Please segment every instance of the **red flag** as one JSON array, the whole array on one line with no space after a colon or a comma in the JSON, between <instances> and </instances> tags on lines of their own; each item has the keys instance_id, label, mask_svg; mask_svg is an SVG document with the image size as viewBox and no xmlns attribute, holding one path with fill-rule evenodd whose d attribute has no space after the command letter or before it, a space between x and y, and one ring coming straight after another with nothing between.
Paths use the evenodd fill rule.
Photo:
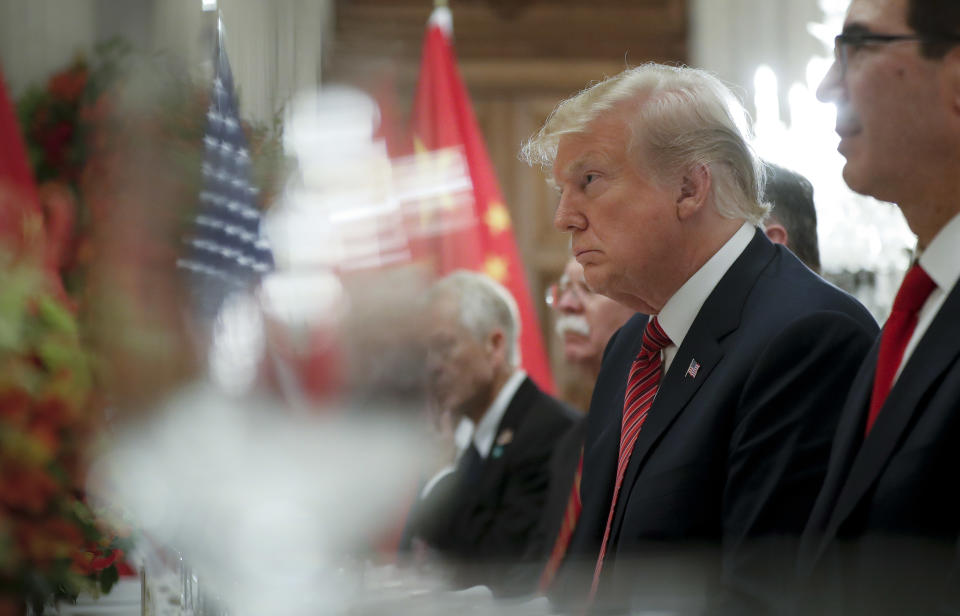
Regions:
<instances>
[{"instance_id":1,"label":"red flag","mask_svg":"<svg viewBox=\"0 0 960 616\"><path fill-rule=\"evenodd\" d=\"M43 218L36 186L30 169L26 151L12 103L8 96L2 73L0 71L0 245L16 253L23 251L34 252L42 249Z\"/></svg>"},{"instance_id":2,"label":"red flag","mask_svg":"<svg viewBox=\"0 0 960 616\"><path fill-rule=\"evenodd\" d=\"M448 7L435 8L428 23L411 123L416 153L431 151L460 152L469 171L473 195L470 222L442 235L436 247L437 268L442 275L460 267L485 273L505 286L515 297L520 311L521 325L520 345L524 370L545 390L553 392L553 382L542 339L537 316L532 303L526 278L513 233L509 211L505 204L468 95L457 66L451 42L452 18ZM444 164L442 158L432 164Z\"/></svg>"}]
</instances>

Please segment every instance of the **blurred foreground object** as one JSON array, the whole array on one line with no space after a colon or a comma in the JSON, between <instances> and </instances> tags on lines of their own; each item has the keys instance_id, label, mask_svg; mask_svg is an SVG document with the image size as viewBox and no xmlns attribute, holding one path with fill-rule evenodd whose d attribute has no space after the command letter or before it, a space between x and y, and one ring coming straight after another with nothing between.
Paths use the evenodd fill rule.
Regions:
<instances>
[{"instance_id":1,"label":"blurred foreground object","mask_svg":"<svg viewBox=\"0 0 960 616\"><path fill-rule=\"evenodd\" d=\"M65 303L61 285L46 252L44 221L20 136L0 73L0 210L0 371L0 613L20 613L27 604L38 614L56 599L75 597L81 590L97 594L108 591L117 578L116 560L119 554L111 544L111 535L99 524L82 498L86 446L99 424L93 386L92 357L82 345L77 320Z\"/></svg>"}]
</instances>

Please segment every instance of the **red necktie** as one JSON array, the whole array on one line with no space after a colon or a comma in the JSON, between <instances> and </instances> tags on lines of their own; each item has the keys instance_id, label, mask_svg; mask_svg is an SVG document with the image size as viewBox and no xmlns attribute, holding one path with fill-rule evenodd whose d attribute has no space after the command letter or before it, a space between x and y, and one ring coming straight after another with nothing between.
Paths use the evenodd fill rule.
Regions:
<instances>
[{"instance_id":1,"label":"red necktie","mask_svg":"<svg viewBox=\"0 0 960 616\"><path fill-rule=\"evenodd\" d=\"M596 593L610 535L612 522L620 489L631 454L637 438L658 390L662 369L661 350L672 342L660 326L655 316L649 320L643 336L642 347L631 367L624 404L616 480L604 535L595 569L590 596L591 600Z\"/></svg>"},{"instance_id":2,"label":"red necktie","mask_svg":"<svg viewBox=\"0 0 960 616\"><path fill-rule=\"evenodd\" d=\"M550 586L562 562L570 542L578 520L582 507L580 495L580 487L583 463L583 452L581 448L578 466L574 476L574 480L565 510L561 527L546 565L542 573L539 584L539 590L544 593Z\"/></svg>"},{"instance_id":3,"label":"red necktie","mask_svg":"<svg viewBox=\"0 0 960 616\"><path fill-rule=\"evenodd\" d=\"M895 298L892 310L882 332L870 407L866 426L865 435L869 433L892 387L894 377L901 362L907 345L917 324L918 312L936 285L919 264L915 264L907 273Z\"/></svg>"}]
</instances>

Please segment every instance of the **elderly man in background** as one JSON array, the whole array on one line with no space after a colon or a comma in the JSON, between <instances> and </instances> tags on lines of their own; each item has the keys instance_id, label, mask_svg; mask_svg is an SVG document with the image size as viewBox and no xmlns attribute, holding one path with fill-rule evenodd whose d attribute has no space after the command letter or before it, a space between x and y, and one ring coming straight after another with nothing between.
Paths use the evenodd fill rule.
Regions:
<instances>
[{"instance_id":1,"label":"elderly man in background","mask_svg":"<svg viewBox=\"0 0 960 616\"><path fill-rule=\"evenodd\" d=\"M591 392L600 370L604 350L611 336L634 314L633 310L589 289L584 278L583 267L572 257L566 264L560 280L549 288L546 297L548 305L557 313L556 330L562 341L565 360L576 368L576 382ZM576 423L559 441L550 464L552 478L549 492L539 527L536 548L544 568L536 572L538 590L548 592L565 557L569 543L576 525L580 507L579 488L582 472L580 464L586 426L586 417L578 419Z\"/></svg>"},{"instance_id":2,"label":"elderly man in background","mask_svg":"<svg viewBox=\"0 0 960 616\"><path fill-rule=\"evenodd\" d=\"M426 485L412 513L412 531L446 560L456 587L487 585L499 596L513 586L507 566L526 556L547 494L549 479L548 464L558 438L573 424L575 412L539 389L519 367L517 306L507 290L486 276L461 270L437 282L428 294L427 387L436 407L457 422L461 417L472 430L469 443L454 464L440 472Z\"/></svg>"},{"instance_id":3,"label":"elderly man in background","mask_svg":"<svg viewBox=\"0 0 960 616\"><path fill-rule=\"evenodd\" d=\"M524 150L528 159L549 168L560 195L554 222L557 229L571 234L573 254L582 267L589 287L639 312L609 342L588 415L581 486L582 512L569 551L588 565L585 572L568 559L553 586L578 592L597 609L697 610L706 599L712 611L738 614L778 610L791 581L795 544L822 481L836 418L847 386L877 330L871 315L855 300L819 278L783 247L772 244L759 228L768 208L761 204L761 165L746 143L744 111L718 79L698 70L647 64L604 80L559 105Z\"/></svg>"},{"instance_id":4,"label":"elderly man in background","mask_svg":"<svg viewBox=\"0 0 960 616\"><path fill-rule=\"evenodd\" d=\"M763 225L766 235L772 242L785 245L805 264L813 271L819 274L821 270L817 230L817 218L813 195L813 185L803 176L786 168L766 162L766 180L762 199L771 206L771 210Z\"/></svg>"},{"instance_id":5,"label":"elderly man in background","mask_svg":"<svg viewBox=\"0 0 960 616\"><path fill-rule=\"evenodd\" d=\"M837 104L838 149L846 160L842 176L854 191L897 204L917 239L917 257L899 289L883 331L854 380L840 420L826 478L802 542L800 570L809 590L803 613L890 614L960 613L960 499L956 485L960 459L960 315L960 156L960 3L955 0L852 0L841 34L835 38L835 61L820 87L818 97Z\"/></svg>"}]
</instances>

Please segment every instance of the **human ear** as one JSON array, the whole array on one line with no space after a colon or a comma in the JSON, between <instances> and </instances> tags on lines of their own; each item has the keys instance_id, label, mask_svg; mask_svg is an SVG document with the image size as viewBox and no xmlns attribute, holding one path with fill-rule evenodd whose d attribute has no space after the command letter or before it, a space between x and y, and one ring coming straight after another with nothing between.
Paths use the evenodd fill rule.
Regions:
<instances>
[{"instance_id":1,"label":"human ear","mask_svg":"<svg viewBox=\"0 0 960 616\"><path fill-rule=\"evenodd\" d=\"M788 245L788 233L786 229L782 224L775 222L770 222L764 226L764 232L770 241L777 244Z\"/></svg>"},{"instance_id":2,"label":"human ear","mask_svg":"<svg viewBox=\"0 0 960 616\"><path fill-rule=\"evenodd\" d=\"M679 220L684 220L694 215L707 203L712 183L712 175L709 167L705 164L698 164L682 175L677 201L677 215Z\"/></svg>"}]
</instances>

